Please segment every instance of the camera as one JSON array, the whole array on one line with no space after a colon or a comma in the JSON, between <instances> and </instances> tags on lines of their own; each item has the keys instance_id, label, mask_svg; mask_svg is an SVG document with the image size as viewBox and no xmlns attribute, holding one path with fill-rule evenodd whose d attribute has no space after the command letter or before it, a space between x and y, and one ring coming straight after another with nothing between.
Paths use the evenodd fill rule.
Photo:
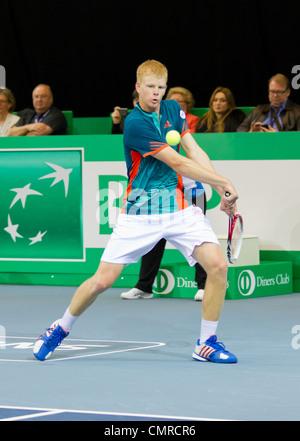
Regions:
<instances>
[{"instance_id":1,"label":"camera","mask_svg":"<svg viewBox=\"0 0 300 441\"><path fill-rule=\"evenodd\" d=\"M117 109L121 116L127 116L128 112L128 108L119 108Z\"/></svg>"}]
</instances>

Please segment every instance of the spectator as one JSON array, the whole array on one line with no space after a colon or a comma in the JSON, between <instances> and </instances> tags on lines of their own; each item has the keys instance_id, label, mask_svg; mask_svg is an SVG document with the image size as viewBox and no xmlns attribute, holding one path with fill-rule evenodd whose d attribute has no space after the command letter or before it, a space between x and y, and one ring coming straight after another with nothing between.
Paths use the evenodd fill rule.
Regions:
<instances>
[{"instance_id":1,"label":"spectator","mask_svg":"<svg viewBox=\"0 0 300 441\"><path fill-rule=\"evenodd\" d=\"M289 99L290 93L290 80L284 75L280 74L276 74L269 79L268 84L269 104L259 105L254 108L238 128L237 132L266 132L289 131L300 131L300 106L294 103Z\"/></svg>"},{"instance_id":2,"label":"spectator","mask_svg":"<svg viewBox=\"0 0 300 441\"><path fill-rule=\"evenodd\" d=\"M196 132L216 133L225 132L235 132L246 116L244 112L236 108L235 99L230 89L222 87L217 87L214 91L209 102L209 109L207 113L201 117L196 129Z\"/></svg>"},{"instance_id":3,"label":"spectator","mask_svg":"<svg viewBox=\"0 0 300 441\"><path fill-rule=\"evenodd\" d=\"M195 101L193 96L191 92L187 89L182 87L173 87L175 88L170 88L167 94L166 99L170 100L174 100L178 102L185 113L187 122L191 133L195 133L197 125L200 119L199 117L191 113L195 105Z\"/></svg>"},{"instance_id":4,"label":"spectator","mask_svg":"<svg viewBox=\"0 0 300 441\"><path fill-rule=\"evenodd\" d=\"M67 125L66 118L60 110L53 106L53 95L50 86L43 84L39 84L33 91L32 97L33 99L33 109L28 108L16 113L20 116L20 119L15 126L11 128L8 136L35 136L58 135L65 135L67 130Z\"/></svg>"},{"instance_id":5,"label":"spectator","mask_svg":"<svg viewBox=\"0 0 300 441\"><path fill-rule=\"evenodd\" d=\"M123 134L124 126L124 121L128 113L128 109L123 108L125 113L124 115L120 114L124 112L122 112L120 106L115 106L114 111L111 115L113 123L112 126L112 134ZM132 94L132 98L133 108L134 108L139 99L138 94L136 90L134 90Z\"/></svg>"},{"instance_id":6,"label":"spectator","mask_svg":"<svg viewBox=\"0 0 300 441\"><path fill-rule=\"evenodd\" d=\"M8 133L11 127L17 123L20 117L11 113L15 110L15 99L13 94L10 89L4 88L0 88L0 137L8 136Z\"/></svg>"}]
</instances>

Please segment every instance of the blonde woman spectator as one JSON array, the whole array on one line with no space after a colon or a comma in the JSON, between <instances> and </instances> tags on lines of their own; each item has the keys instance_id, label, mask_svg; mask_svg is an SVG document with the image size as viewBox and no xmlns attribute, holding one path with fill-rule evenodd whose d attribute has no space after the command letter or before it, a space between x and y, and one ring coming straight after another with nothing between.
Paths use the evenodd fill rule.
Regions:
<instances>
[{"instance_id":1,"label":"blonde woman spectator","mask_svg":"<svg viewBox=\"0 0 300 441\"><path fill-rule=\"evenodd\" d=\"M13 94L10 89L4 88L0 88L0 136L7 136L10 129L13 126L19 121L20 117L11 113L15 110L15 99Z\"/></svg>"},{"instance_id":2,"label":"blonde woman spectator","mask_svg":"<svg viewBox=\"0 0 300 441\"><path fill-rule=\"evenodd\" d=\"M209 102L209 109L207 113L201 117L196 129L196 132L218 133L223 132L236 132L237 129L246 117L245 113L239 109L236 108L235 99L229 88L219 87L214 90Z\"/></svg>"},{"instance_id":3,"label":"blonde woman spectator","mask_svg":"<svg viewBox=\"0 0 300 441\"><path fill-rule=\"evenodd\" d=\"M187 89L182 87L174 87L169 89L166 98L168 100L174 100L178 102L182 109L185 113L188 126L191 131L191 133L195 133L197 125L200 119L199 117L191 113L195 105L195 101L193 96L191 92Z\"/></svg>"}]
</instances>

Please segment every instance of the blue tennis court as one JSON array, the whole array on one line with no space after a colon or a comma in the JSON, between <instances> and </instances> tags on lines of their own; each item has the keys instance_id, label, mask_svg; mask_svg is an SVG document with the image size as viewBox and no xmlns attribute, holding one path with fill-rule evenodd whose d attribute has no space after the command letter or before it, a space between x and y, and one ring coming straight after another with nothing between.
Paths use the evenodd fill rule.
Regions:
<instances>
[{"instance_id":1,"label":"blue tennis court","mask_svg":"<svg viewBox=\"0 0 300 441\"><path fill-rule=\"evenodd\" d=\"M300 375L299 370L300 344L299 294L239 300L226 300L219 327L218 340L224 342L227 348L238 356L239 362L233 366L197 362L191 357L200 329L201 303L188 299L155 298L150 300L125 301L120 298L121 289L111 289L98 298L94 304L77 322L70 335L57 350L51 359L45 362L38 362L32 355L33 344L38 335L63 313L73 295L75 288L67 287L0 285L0 370L1 374L0 421L152 421L299 420Z\"/></svg>"}]
</instances>

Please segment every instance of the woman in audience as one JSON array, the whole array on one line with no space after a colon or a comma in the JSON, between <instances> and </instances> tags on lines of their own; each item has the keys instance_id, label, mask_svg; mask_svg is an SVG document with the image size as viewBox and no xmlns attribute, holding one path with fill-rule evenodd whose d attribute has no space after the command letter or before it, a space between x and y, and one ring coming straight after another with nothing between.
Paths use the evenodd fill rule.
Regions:
<instances>
[{"instance_id":1,"label":"woman in audience","mask_svg":"<svg viewBox=\"0 0 300 441\"><path fill-rule=\"evenodd\" d=\"M225 132L235 132L246 116L244 112L236 108L234 97L230 89L222 87L216 88L211 97L209 103L209 109L207 113L203 115L197 125L196 132L216 133Z\"/></svg>"},{"instance_id":2,"label":"woman in audience","mask_svg":"<svg viewBox=\"0 0 300 441\"><path fill-rule=\"evenodd\" d=\"M4 137L9 133L10 128L16 124L20 118L19 116L11 114L14 110L15 106L15 99L10 89L4 88L0 88L0 136Z\"/></svg>"},{"instance_id":3,"label":"woman in audience","mask_svg":"<svg viewBox=\"0 0 300 441\"><path fill-rule=\"evenodd\" d=\"M168 100L173 100L177 101L185 113L188 126L191 131L191 133L195 133L197 125L200 119L199 117L191 113L195 105L195 101L193 96L191 92L187 89L182 87L174 87L169 89L166 98Z\"/></svg>"}]
</instances>

